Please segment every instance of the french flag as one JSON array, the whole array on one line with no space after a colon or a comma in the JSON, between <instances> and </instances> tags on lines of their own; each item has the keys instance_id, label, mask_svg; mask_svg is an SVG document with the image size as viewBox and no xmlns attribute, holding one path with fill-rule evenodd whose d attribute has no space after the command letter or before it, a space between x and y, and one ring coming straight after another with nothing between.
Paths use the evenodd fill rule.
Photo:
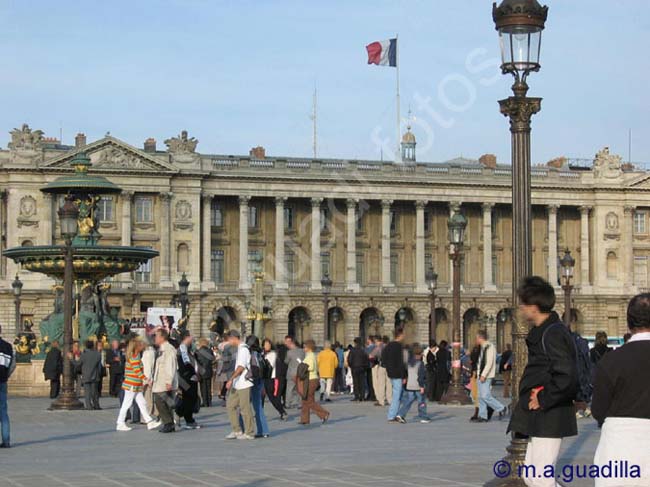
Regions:
<instances>
[{"instance_id":1,"label":"french flag","mask_svg":"<svg viewBox=\"0 0 650 487\"><path fill-rule=\"evenodd\" d=\"M389 40L378 41L368 44L366 47L368 55L368 64L396 67L397 65L397 38L387 39Z\"/></svg>"}]
</instances>

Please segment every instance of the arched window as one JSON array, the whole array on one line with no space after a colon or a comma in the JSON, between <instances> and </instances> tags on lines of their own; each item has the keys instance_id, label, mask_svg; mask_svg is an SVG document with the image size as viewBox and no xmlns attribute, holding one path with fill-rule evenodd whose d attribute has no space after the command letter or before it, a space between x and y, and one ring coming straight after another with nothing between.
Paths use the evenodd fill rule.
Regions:
<instances>
[{"instance_id":1,"label":"arched window","mask_svg":"<svg viewBox=\"0 0 650 487\"><path fill-rule=\"evenodd\" d=\"M22 247L30 247L34 245L32 240L24 240L21 244Z\"/></svg>"},{"instance_id":2,"label":"arched window","mask_svg":"<svg viewBox=\"0 0 650 487\"><path fill-rule=\"evenodd\" d=\"M187 244L182 243L177 246L177 272L187 272L189 267L189 248Z\"/></svg>"},{"instance_id":3,"label":"arched window","mask_svg":"<svg viewBox=\"0 0 650 487\"><path fill-rule=\"evenodd\" d=\"M607 255L607 275L608 279L616 279L618 272L618 259L616 253L610 250Z\"/></svg>"}]
</instances>

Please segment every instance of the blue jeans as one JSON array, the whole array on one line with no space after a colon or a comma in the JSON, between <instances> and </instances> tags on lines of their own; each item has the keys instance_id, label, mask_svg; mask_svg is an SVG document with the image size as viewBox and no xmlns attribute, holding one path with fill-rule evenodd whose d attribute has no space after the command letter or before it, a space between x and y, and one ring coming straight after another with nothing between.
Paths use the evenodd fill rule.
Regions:
<instances>
[{"instance_id":1,"label":"blue jeans","mask_svg":"<svg viewBox=\"0 0 650 487\"><path fill-rule=\"evenodd\" d=\"M483 383L477 378L478 384L479 408L479 417L487 420L487 409L489 405L495 412L501 412L505 407L496 399L491 395L491 387L492 379L488 378Z\"/></svg>"},{"instance_id":2,"label":"blue jeans","mask_svg":"<svg viewBox=\"0 0 650 487\"><path fill-rule=\"evenodd\" d=\"M251 393L251 398L252 406L254 411L257 431L257 435L269 435L269 427L265 415L262 400L262 395L264 388L263 380L259 379L255 379Z\"/></svg>"},{"instance_id":3,"label":"blue jeans","mask_svg":"<svg viewBox=\"0 0 650 487\"><path fill-rule=\"evenodd\" d=\"M7 393L8 387L6 382L4 383L0 383L0 422L2 434L2 443L10 443L10 426L8 412L7 397Z\"/></svg>"},{"instance_id":4,"label":"blue jeans","mask_svg":"<svg viewBox=\"0 0 650 487\"><path fill-rule=\"evenodd\" d=\"M421 419L429 419L427 415L427 409L426 400L423 394L418 390L415 391L411 390L405 390L402 397L401 404L398 414L400 417L405 419L408 412L415 401L419 402L418 403L418 417Z\"/></svg>"},{"instance_id":5,"label":"blue jeans","mask_svg":"<svg viewBox=\"0 0 650 487\"><path fill-rule=\"evenodd\" d=\"M388 420L394 420L399 411L402 393L403 385L402 379L392 379L391 377L390 381L392 388L392 400L387 414Z\"/></svg>"}]
</instances>

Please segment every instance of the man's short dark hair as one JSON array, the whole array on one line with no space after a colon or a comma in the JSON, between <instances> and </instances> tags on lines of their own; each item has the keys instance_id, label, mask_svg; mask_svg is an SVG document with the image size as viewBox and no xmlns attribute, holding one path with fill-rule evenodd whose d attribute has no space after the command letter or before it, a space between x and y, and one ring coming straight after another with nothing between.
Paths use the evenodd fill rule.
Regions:
<instances>
[{"instance_id":1,"label":"man's short dark hair","mask_svg":"<svg viewBox=\"0 0 650 487\"><path fill-rule=\"evenodd\" d=\"M85 343L86 349L91 350L93 350L95 347L95 345L93 341L91 340L87 340Z\"/></svg>"},{"instance_id":2,"label":"man's short dark hair","mask_svg":"<svg viewBox=\"0 0 650 487\"><path fill-rule=\"evenodd\" d=\"M555 305L555 293L553 287L545 280L538 276L531 276L523 279L517 291L520 302L525 305L533 306L537 306L541 313L550 313L553 309Z\"/></svg>"},{"instance_id":3,"label":"man's short dark hair","mask_svg":"<svg viewBox=\"0 0 650 487\"><path fill-rule=\"evenodd\" d=\"M170 339L169 338L169 334L167 330L163 328L158 328L156 331L157 334L162 338L166 340Z\"/></svg>"},{"instance_id":4,"label":"man's short dark hair","mask_svg":"<svg viewBox=\"0 0 650 487\"><path fill-rule=\"evenodd\" d=\"M236 338L240 339L241 337L241 335L238 330L232 329L230 330L229 330L226 336L229 338Z\"/></svg>"},{"instance_id":5,"label":"man's short dark hair","mask_svg":"<svg viewBox=\"0 0 650 487\"><path fill-rule=\"evenodd\" d=\"M630 300L627 311L627 319L628 327L631 331L636 328L650 328L650 293L643 293L635 296Z\"/></svg>"},{"instance_id":6,"label":"man's short dark hair","mask_svg":"<svg viewBox=\"0 0 650 487\"><path fill-rule=\"evenodd\" d=\"M286 335L285 338L285 340L291 340L289 341L293 342L295 341L293 336L289 335Z\"/></svg>"},{"instance_id":7,"label":"man's short dark hair","mask_svg":"<svg viewBox=\"0 0 650 487\"><path fill-rule=\"evenodd\" d=\"M478 330L477 335L479 337L484 340L486 340L488 339L488 335L486 330Z\"/></svg>"}]
</instances>

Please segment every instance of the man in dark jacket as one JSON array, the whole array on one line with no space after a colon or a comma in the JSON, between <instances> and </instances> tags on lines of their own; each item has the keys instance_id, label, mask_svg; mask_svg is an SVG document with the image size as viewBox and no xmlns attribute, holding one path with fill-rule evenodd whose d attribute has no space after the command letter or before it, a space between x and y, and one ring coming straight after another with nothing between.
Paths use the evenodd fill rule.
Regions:
<instances>
[{"instance_id":1,"label":"man in dark jacket","mask_svg":"<svg viewBox=\"0 0 650 487\"><path fill-rule=\"evenodd\" d=\"M394 423L400 423L396 418L399 411L403 387L403 381L407 376L406 364L408 357L405 357L403 345L404 335L404 331L400 328L395 331L395 339L388 344L382 352L381 360L383 365L386 369L387 375L391 383L392 389L392 398L387 417L389 422Z\"/></svg>"},{"instance_id":2,"label":"man in dark jacket","mask_svg":"<svg viewBox=\"0 0 650 487\"><path fill-rule=\"evenodd\" d=\"M100 379L102 365L100 353L95 348L95 343L89 339L86 343L86 348L80 357L78 365L81 371L82 382L84 386L85 408L88 410L100 410L98 395L98 383Z\"/></svg>"},{"instance_id":3,"label":"man in dark jacket","mask_svg":"<svg viewBox=\"0 0 650 487\"><path fill-rule=\"evenodd\" d=\"M348 366L350 367L353 379L354 402L363 402L365 398L365 384L366 372L369 368L369 355L363 347L361 338L358 337L354 339L354 347L348 355Z\"/></svg>"},{"instance_id":4,"label":"man in dark jacket","mask_svg":"<svg viewBox=\"0 0 650 487\"><path fill-rule=\"evenodd\" d=\"M122 382L124 377L125 355L123 350L118 340L113 340L111 344L111 349L106 352L106 364L109 369L109 394L113 397L118 397Z\"/></svg>"},{"instance_id":5,"label":"man in dark jacket","mask_svg":"<svg viewBox=\"0 0 650 487\"><path fill-rule=\"evenodd\" d=\"M543 472L547 465L555 465L561 446L562 438L577 435L577 425L573 401L576 397L577 387L576 353L573 339L568 329L553 310L555 303L555 294L552 286L540 277L527 277L518 289L520 317L533 325L526 339L528 351L528 362L519 385L519 399L507 430L530 438L526 454L525 465L534 465L537 473ZM525 478L526 485L545 486L555 486L555 480L551 478Z\"/></svg>"},{"instance_id":6,"label":"man in dark jacket","mask_svg":"<svg viewBox=\"0 0 650 487\"><path fill-rule=\"evenodd\" d=\"M8 414L7 397L8 388L7 383L9 379L16 367L15 353L11 344L1 338L2 330L0 325L0 426L2 442L0 448L10 448L10 423Z\"/></svg>"},{"instance_id":7,"label":"man in dark jacket","mask_svg":"<svg viewBox=\"0 0 650 487\"><path fill-rule=\"evenodd\" d=\"M59 342L55 340L52 344L51 348L48 352L45 359L43 368L44 378L50 381L50 398L53 399L58 397L60 389L60 380L63 369L63 364L62 355L59 346Z\"/></svg>"}]
</instances>

